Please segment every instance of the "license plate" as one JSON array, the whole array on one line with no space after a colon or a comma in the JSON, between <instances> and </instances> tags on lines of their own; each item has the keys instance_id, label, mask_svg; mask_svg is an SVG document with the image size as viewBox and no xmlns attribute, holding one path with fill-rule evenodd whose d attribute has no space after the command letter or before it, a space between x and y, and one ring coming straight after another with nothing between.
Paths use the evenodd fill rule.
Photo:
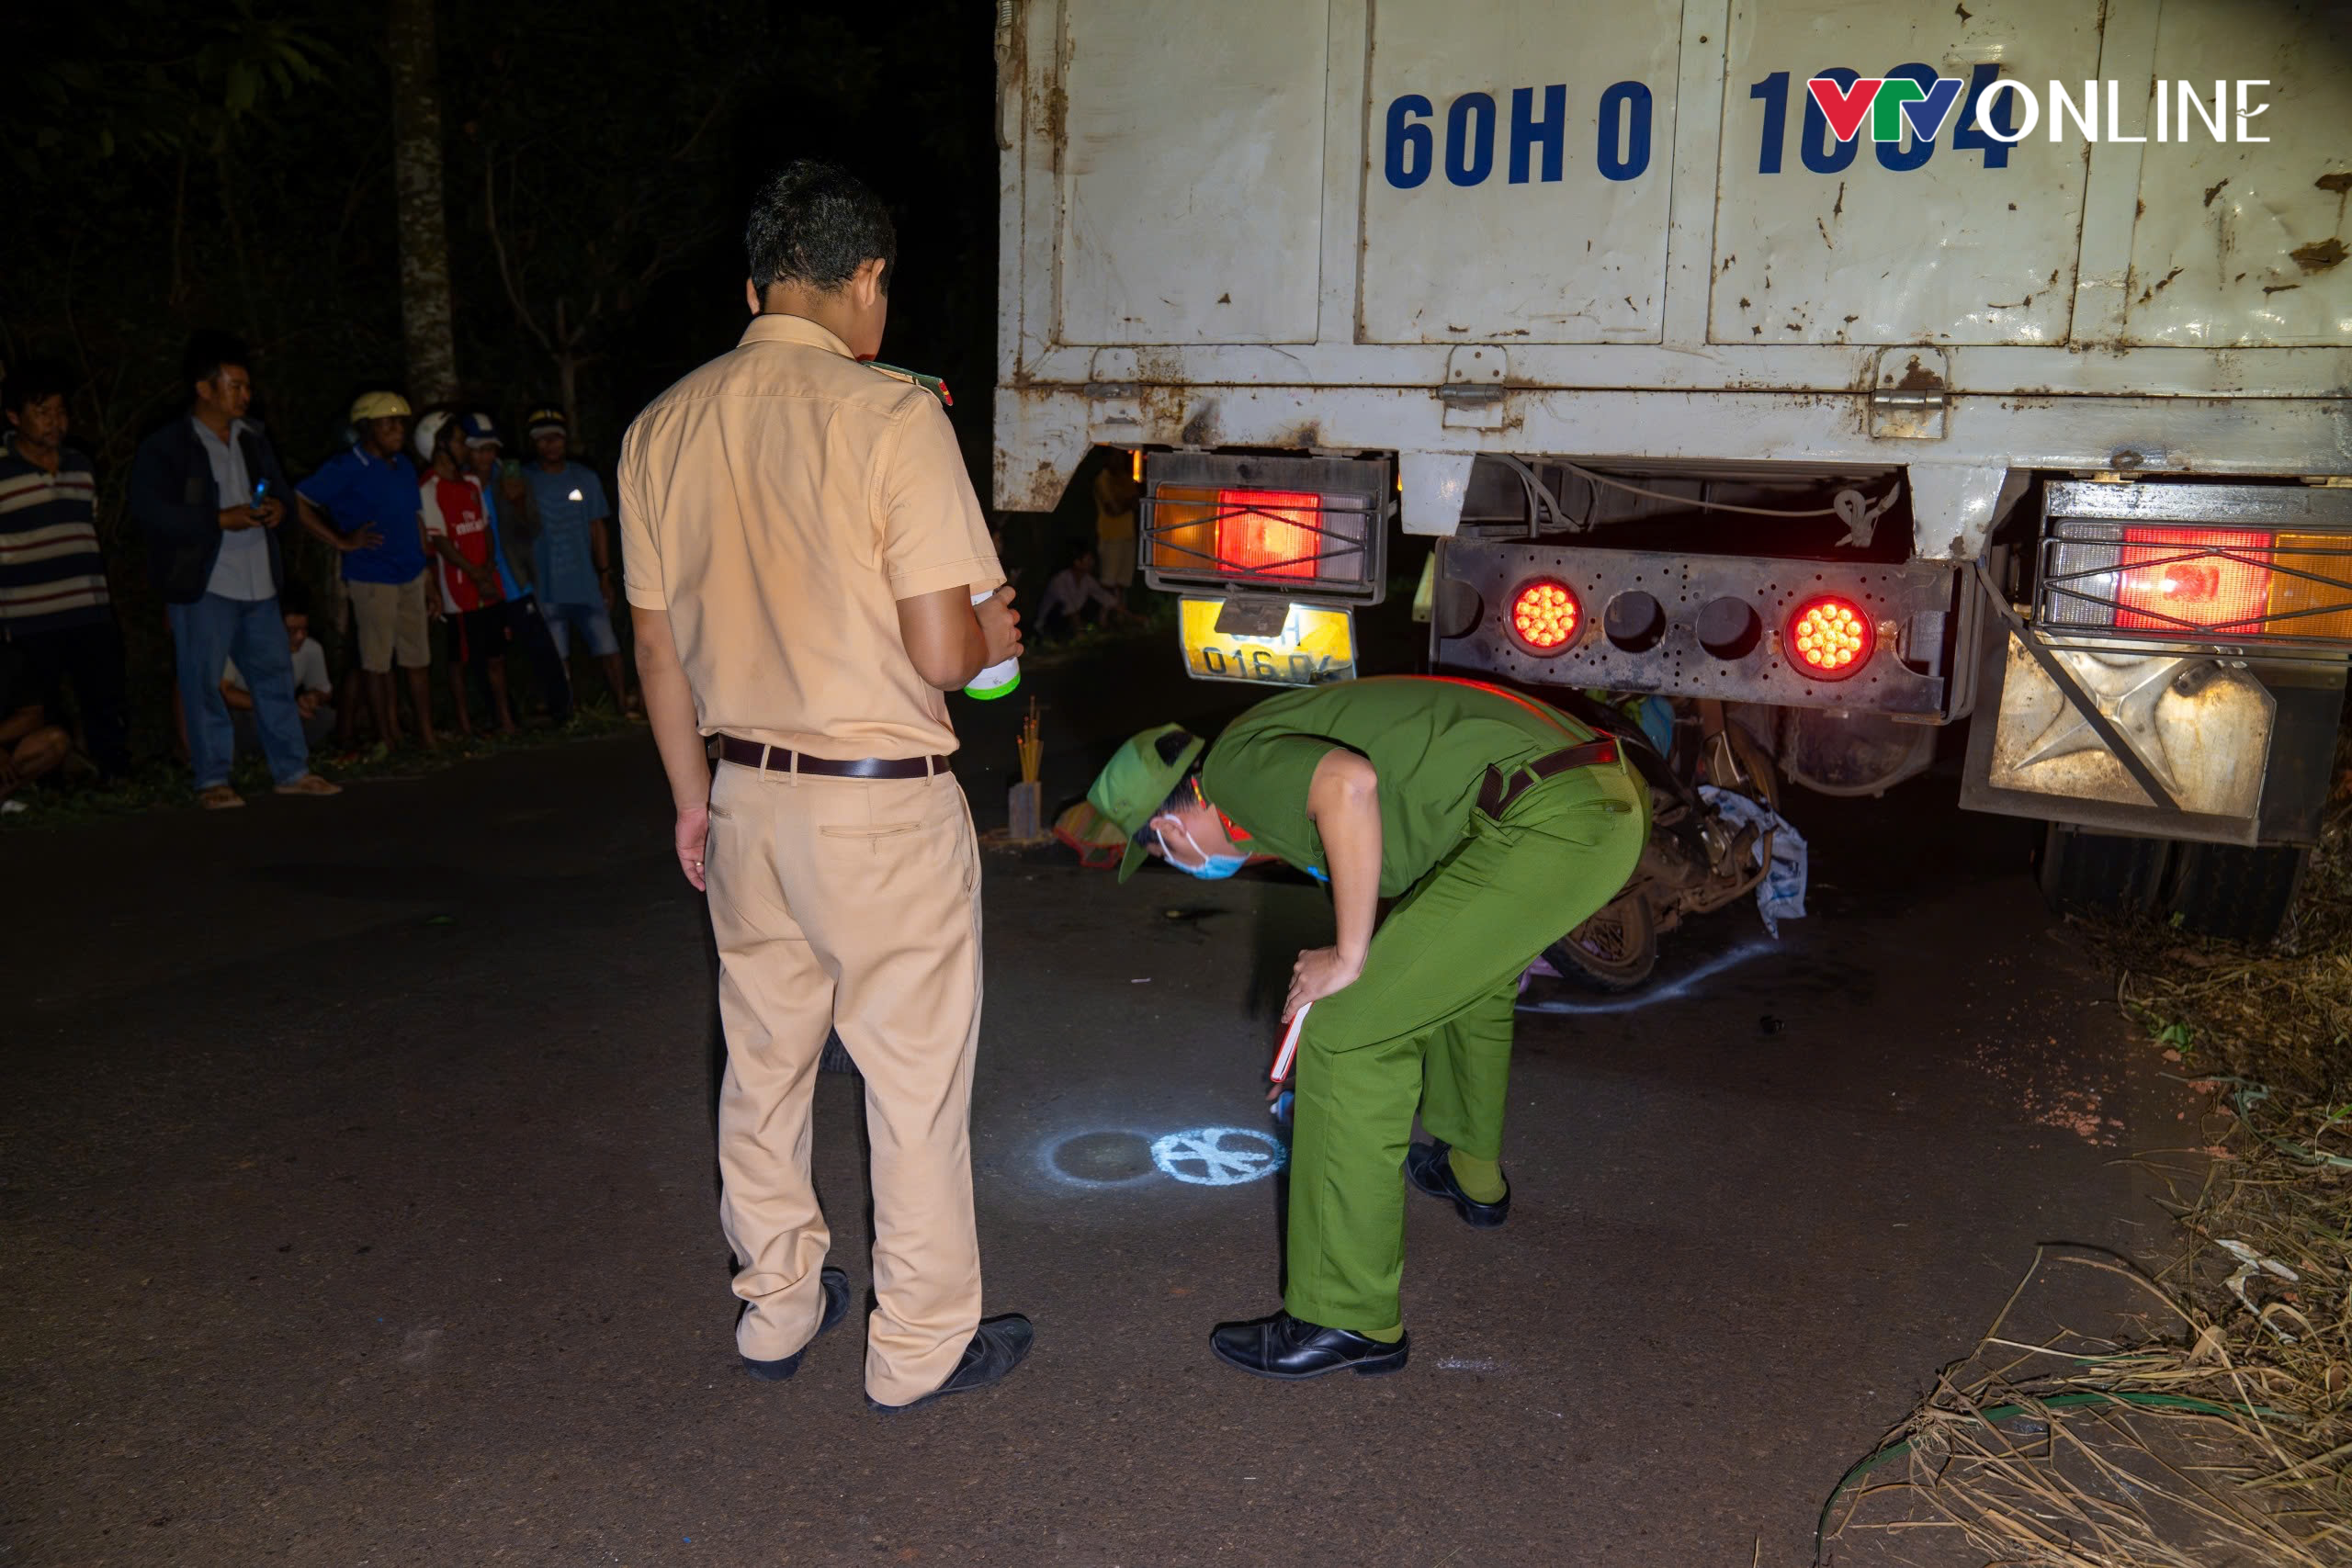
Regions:
<instances>
[{"instance_id":1,"label":"license plate","mask_svg":"<svg viewBox=\"0 0 2352 1568\"><path fill-rule=\"evenodd\" d=\"M1186 597L1180 604L1180 633L1188 670L1193 678L1283 686L1306 686L1354 678L1356 659L1351 609L1262 599L1228 600Z\"/></svg>"}]
</instances>

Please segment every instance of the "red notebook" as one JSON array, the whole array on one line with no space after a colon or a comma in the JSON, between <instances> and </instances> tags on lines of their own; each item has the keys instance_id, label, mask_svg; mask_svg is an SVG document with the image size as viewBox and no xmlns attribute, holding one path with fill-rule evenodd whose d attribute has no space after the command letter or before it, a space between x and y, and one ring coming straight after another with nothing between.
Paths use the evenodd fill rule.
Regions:
<instances>
[{"instance_id":1,"label":"red notebook","mask_svg":"<svg viewBox=\"0 0 2352 1568\"><path fill-rule=\"evenodd\" d=\"M1303 1027L1312 1004L1301 1007L1292 1020L1283 1038L1270 1073L1270 1081L1278 1084L1288 1077L1292 1069Z\"/></svg>"}]
</instances>

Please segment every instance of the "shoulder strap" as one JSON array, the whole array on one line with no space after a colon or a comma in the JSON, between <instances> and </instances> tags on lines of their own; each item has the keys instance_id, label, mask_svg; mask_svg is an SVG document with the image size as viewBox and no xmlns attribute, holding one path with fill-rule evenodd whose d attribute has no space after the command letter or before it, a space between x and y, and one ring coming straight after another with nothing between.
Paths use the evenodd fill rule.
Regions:
<instances>
[{"instance_id":1,"label":"shoulder strap","mask_svg":"<svg viewBox=\"0 0 2352 1568\"><path fill-rule=\"evenodd\" d=\"M898 380L920 387L936 396L944 407L953 407L953 398L943 379L876 361L867 361L867 367Z\"/></svg>"}]
</instances>

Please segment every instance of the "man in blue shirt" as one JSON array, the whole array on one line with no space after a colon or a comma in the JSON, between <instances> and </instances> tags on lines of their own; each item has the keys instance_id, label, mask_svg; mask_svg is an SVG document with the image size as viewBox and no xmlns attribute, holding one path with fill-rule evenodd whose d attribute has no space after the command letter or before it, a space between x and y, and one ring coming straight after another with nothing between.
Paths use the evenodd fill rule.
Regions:
<instances>
[{"instance_id":1,"label":"man in blue shirt","mask_svg":"<svg viewBox=\"0 0 2352 1568\"><path fill-rule=\"evenodd\" d=\"M572 717L569 673L545 623L535 591L537 519L530 489L520 464L501 462L503 441L488 413L466 414L462 422L469 469L479 481L490 503L492 525L515 591L507 601L511 636L531 661L553 723L560 727Z\"/></svg>"},{"instance_id":2,"label":"man in blue shirt","mask_svg":"<svg viewBox=\"0 0 2352 1568\"><path fill-rule=\"evenodd\" d=\"M577 628L602 668L617 706L626 714L635 710L610 614L614 597L614 570L609 538L611 511L596 473L568 457L568 423L561 410L545 406L532 412L526 424L537 459L525 469L538 518L534 575L540 609L560 658L569 660L571 630Z\"/></svg>"},{"instance_id":3,"label":"man in blue shirt","mask_svg":"<svg viewBox=\"0 0 2352 1568\"><path fill-rule=\"evenodd\" d=\"M245 418L254 393L243 344L220 333L199 333L188 345L182 374L193 395L189 411L146 437L136 453L130 484L130 509L148 537L150 572L168 608L176 660L176 678L198 798L208 810L244 805L228 779L234 756L234 730L219 683L223 664L233 657L249 682L263 749L278 795L325 796L341 789L312 773L293 686L290 654L277 602L284 569L276 529L286 514L286 474L259 424Z\"/></svg>"},{"instance_id":4,"label":"man in blue shirt","mask_svg":"<svg viewBox=\"0 0 2352 1568\"><path fill-rule=\"evenodd\" d=\"M404 672L421 745L430 750L438 747L431 716L428 578L420 509L419 475L404 451L411 407L397 392L375 391L357 398L349 413L356 438L353 446L324 463L296 489L305 527L343 554L342 573L351 601L366 696L376 716L379 737L389 746L401 741L392 671L395 658Z\"/></svg>"}]
</instances>

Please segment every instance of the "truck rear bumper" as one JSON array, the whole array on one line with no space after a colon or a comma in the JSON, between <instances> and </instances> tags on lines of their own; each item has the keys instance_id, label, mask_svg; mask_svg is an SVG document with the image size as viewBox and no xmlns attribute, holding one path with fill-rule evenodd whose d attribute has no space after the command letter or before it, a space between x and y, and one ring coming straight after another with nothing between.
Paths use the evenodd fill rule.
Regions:
<instances>
[{"instance_id":1,"label":"truck rear bumper","mask_svg":"<svg viewBox=\"0 0 2352 1568\"><path fill-rule=\"evenodd\" d=\"M1305 385L1096 383L1001 387L996 400L995 504L1009 511L1051 511L1087 450L1097 445L1194 449L1227 447L1337 453L1398 453L1407 532L1450 536L1460 517L1463 477L1475 453L1566 454L1598 461L1807 462L1909 468L1915 507L1915 554L1923 560L1967 560L1978 554L2000 478L2008 468L2277 476L2352 473L2352 398L2136 397L1932 392L1933 411L1913 401L1893 408L1871 390L1668 391L1496 386L1485 402L1445 397L1443 388Z\"/></svg>"}]
</instances>

